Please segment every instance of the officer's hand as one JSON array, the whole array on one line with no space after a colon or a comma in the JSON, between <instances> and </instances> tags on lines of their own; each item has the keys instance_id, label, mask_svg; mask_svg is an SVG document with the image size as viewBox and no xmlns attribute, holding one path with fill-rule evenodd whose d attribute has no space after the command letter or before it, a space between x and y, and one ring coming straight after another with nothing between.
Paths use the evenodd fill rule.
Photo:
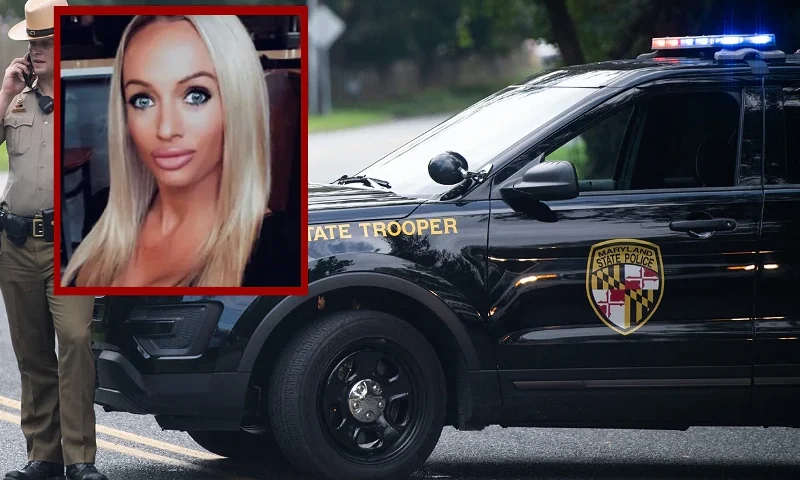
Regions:
<instances>
[{"instance_id":1,"label":"officer's hand","mask_svg":"<svg viewBox=\"0 0 800 480\"><path fill-rule=\"evenodd\" d=\"M20 58L15 58L5 72L0 90L7 95L13 96L22 92L26 85L24 80L23 73L29 74L29 66L24 56Z\"/></svg>"}]
</instances>

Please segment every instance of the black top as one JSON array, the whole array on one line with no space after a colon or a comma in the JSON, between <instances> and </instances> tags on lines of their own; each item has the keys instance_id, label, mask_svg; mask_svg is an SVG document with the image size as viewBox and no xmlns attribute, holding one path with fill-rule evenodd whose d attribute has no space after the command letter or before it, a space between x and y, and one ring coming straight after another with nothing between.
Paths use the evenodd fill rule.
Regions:
<instances>
[{"instance_id":1,"label":"black top","mask_svg":"<svg viewBox=\"0 0 800 480\"><path fill-rule=\"evenodd\" d=\"M301 264L305 264L308 260L300 258L301 251L300 246L301 237L300 232L299 215L295 213L272 213L265 216L259 239L255 243L251 257L245 269L242 286L247 287L273 286L280 287L293 287L300 286L300 274Z\"/></svg>"}]
</instances>

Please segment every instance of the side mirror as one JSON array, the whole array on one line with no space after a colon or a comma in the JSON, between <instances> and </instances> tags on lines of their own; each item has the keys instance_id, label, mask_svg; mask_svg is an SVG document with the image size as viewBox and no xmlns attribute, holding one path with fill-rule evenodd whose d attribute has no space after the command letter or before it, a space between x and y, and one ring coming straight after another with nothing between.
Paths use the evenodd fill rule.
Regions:
<instances>
[{"instance_id":1,"label":"side mirror","mask_svg":"<svg viewBox=\"0 0 800 480\"><path fill-rule=\"evenodd\" d=\"M447 151L436 156L429 161L428 168L429 176L437 183L444 185L454 185L462 181L468 177L468 165L466 159L461 155L452 151Z\"/></svg>"},{"instance_id":2,"label":"side mirror","mask_svg":"<svg viewBox=\"0 0 800 480\"><path fill-rule=\"evenodd\" d=\"M504 198L511 199L524 199L541 201L552 200L563 200L577 198L579 191L577 173L573 164L563 161L543 162L535 165L525 172L522 179L517 180L501 188L501 193Z\"/></svg>"}]
</instances>

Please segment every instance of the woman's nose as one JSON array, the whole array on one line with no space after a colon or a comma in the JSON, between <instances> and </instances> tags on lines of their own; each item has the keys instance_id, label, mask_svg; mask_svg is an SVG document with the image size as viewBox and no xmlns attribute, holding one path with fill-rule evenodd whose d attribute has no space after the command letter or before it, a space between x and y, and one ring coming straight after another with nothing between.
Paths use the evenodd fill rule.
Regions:
<instances>
[{"instance_id":1,"label":"woman's nose","mask_svg":"<svg viewBox=\"0 0 800 480\"><path fill-rule=\"evenodd\" d=\"M159 116L157 134L160 139L166 141L182 134L182 128L180 115L176 107L166 104L161 107Z\"/></svg>"}]
</instances>

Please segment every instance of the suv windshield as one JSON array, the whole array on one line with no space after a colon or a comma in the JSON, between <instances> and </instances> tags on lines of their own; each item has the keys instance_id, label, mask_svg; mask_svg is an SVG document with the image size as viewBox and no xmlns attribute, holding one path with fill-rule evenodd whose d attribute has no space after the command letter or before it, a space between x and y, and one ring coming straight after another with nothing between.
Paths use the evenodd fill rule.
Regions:
<instances>
[{"instance_id":1,"label":"suv windshield","mask_svg":"<svg viewBox=\"0 0 800 480\"><path fill-rule=\"evenodd\" d=\"M357 174L388 181L394 193L430 199L449 190L454 186L441 185L434 182L427 173L428 162L436 155L448 150L454 151L464 156L468 162L470 171L480 170L506 149L596 91L596 88L571 87L540 87L529 85L508 87L470 107L411 141Z\"/></svg>"}]
</instances>

